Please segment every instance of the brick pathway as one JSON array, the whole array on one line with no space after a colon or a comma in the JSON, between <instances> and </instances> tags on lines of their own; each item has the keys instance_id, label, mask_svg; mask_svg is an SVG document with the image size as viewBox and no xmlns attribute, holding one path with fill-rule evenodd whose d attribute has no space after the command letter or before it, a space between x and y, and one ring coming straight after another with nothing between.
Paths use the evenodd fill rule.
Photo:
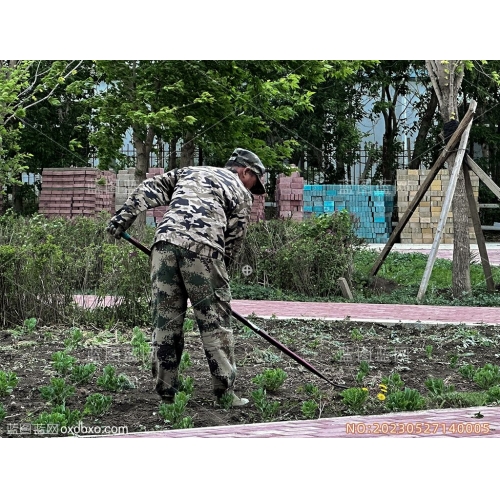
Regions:
<instances>
[{"instance_id":1,"label":"brick pathway","mask_svg":"<svg viewBox=\"0 0 500 500\"><path fill-rule=\"evenodd\" d=\"M475 407L473 408L437 410L395 413L362 417L358 416L255 424L173 430L153 432L132 433L124 435L105 436L123 438L183 438L188 437L211 438L316 438L403 437L407 438L426 437L489 437L500 438L500 407ZM483 416L477 419L478 414Z\"/></svg>"}]
</instances>

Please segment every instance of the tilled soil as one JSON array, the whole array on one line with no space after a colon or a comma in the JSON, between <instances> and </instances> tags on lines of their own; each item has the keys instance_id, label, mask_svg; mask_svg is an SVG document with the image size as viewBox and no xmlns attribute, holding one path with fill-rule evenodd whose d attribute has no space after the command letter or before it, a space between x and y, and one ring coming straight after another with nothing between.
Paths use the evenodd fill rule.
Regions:
<instances>
[{"instance_id":1,"label":"tilled soil","mask_svg":"<svg viewBox=\"0 0 500 500\"><path fill-rule=\"evenodd\" d=\"M430 396L424 382L430 377L440 378L457 391L480 391L478 387L460 374L459 368L468 363L479 369L487 363L500 366L500 328L491 326L468 327L461 325L432 326L399 324L393 325L313 320L267 320L249 317L251 321L306 360L335 384L368 389L369 397L359 414L382 414L389 411L377 397L381 378L397 371L407 387L418 390L423 396ZM301 405L312 398L305 388L317 387L320 393L315 398L319 406L314 418L342 416L354 413L342 402L341 388L334 387L301 366L247 328L235 326L235 341L238 370L236 392L250 399L248 406L226 410L215 405L212 397L210 376L198 332L186 332L185 351L189 353L191 365L183 374L194 379L194 391L183 415L191 417L194 427L205 427L255 423L267 420L294 420L306 418ZM155 392L148 364L132 354L132 330L115 328L111 330L83 330L83 341L68 353L82 363L95 363L97 368L89 383L76 386L75 394L67 399L66 408L83 411L87 395L98 393L112 396L112 406L102 417L82 416L82 426L98 428L100 433L115 432L125 426L127 432L149 431L173 428L159 414L160 399ZM53 367L52 358L54 353L65 349L64 340L69 337L69 329L62 327L42 327L30 333L0 332L0 370L17 373L18 383L11 394L0 397L6 416L0 426L0 437L33 437L61 435L61 431L35 426L34 422L42 413L51 411L51 405L42 398L40 388L49 385L51 378L60 376ZM258 388L252 378L269 368L281 368L288 376L279 390L267 394L269 402L280 402L273 415L265 416L255 403L251 395ZM133 388L115 392L106 391L97 385L97 380L108 363L115 367L117 374L125 374L133 384ZM356 378L362 361L367 361L370 372L361 380ZM427 408L446 407L448 403L427 398ZM148 339L152 332L143 329Z\"/></svg>"}]
</instances>

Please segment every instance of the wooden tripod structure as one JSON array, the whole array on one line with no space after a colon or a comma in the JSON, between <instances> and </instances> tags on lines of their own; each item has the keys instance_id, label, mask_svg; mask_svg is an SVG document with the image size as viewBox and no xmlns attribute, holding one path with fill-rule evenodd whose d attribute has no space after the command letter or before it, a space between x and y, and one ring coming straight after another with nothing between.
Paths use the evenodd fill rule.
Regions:
<instances>
[{"instance_id":1,"label":"wooden tripod structure","mask_svg":"<svg viewBox=\"0 0 500 500\"><path fill-rule=\"evenodd\" d=\"M472 121L477 104L475 101L471 101L467 112L426 177L406 211L400 219L398 224L392 233L388 241L370 271L371 277L376 274L399 236L426 193L444 163L460 141L454 164L450 175L450 179L434 240L418 294L417 299L421 300L425 294L436 257L443 231L453 198L460 169L463 169L468 204L476 237L488 291L493 292L495 288L483 233L470 179L469 169L473 171L489 188L500 200L500 189L482 169L465 152Z\"/></svg>"}]
</instances>

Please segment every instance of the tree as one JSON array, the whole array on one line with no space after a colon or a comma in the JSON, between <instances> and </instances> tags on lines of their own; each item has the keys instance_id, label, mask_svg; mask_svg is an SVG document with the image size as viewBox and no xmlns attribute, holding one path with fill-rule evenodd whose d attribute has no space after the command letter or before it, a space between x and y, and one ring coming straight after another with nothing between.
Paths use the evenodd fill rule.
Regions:
<instances>
[{"instance_id":1,"label":"tree","mask_svg":"<svg viewBox=\"0 0 500 500\"><path fill-rule=\"evenodd\" d=\"M465 187L464 175L461 168L458 178L452 204L454 240L453 251L453 276L452 291L455 298L471 292L470 271L470 258L469 225L468 217L469 211ZM439 103L439 110L444 124L445 138L448 137L447 129L454 123L458 124L458 96L464 75L464 62L457 60L444 61L428 60L426 66ZM450 172L454 162L456 154L452 153L447 161Z\"/></svg>"},{"instance_id":2,"label":"tree","mask_svg":"<svg viewBox=\"0 0 500 500\"><path fill-rule=\"evenodd\" d=\"M2 60L0 64L0 190L6 186L20 184L21 175L28 167L28 161L31 154L22 151L19 144L21 130L23 126L22 120L26 115L28 109L43 102L54 102L54 92L66 83L66 78L77 71L82 61L55 61L48 65L44 65L42 61L28 61Z\"/></svg>"}]
</instances>

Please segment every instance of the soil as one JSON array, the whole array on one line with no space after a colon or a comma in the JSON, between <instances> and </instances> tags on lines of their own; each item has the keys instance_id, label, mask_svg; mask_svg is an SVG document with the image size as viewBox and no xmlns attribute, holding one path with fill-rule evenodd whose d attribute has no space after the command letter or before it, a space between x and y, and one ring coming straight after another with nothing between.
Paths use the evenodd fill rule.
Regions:
<instances>
[{"instance_id":1,"label":"soil","mask_svg":"<svg viewBox=\"0 0 500 500\"><path fill-rule=\"evenodd\" d=\"M388 411L377 397L381 378L397 371L408 388L416 389L424 396L429 396L424 381L430 377L441 378L445 383L454 385L456 391L479 391L478 387L459 373L460 365L471 364L478 369L488 363L499 365L500 327L484 325L472 328L461 325L430 326L397 324L389 325L344 321L280 320L249 317L250 320L306 360L334 383L352 387L367 387L370 396L361 414L381 414ZM311 398L304 390L306 384L313 384L320 390L319 409L316 417L333 417L351 414L340 396L340 391L304 368L248 329L238 325L235 329L235 341L238 370L236 392L252 401L244 407L226 410L215 405L212 397L210 376L198 332L186 332L185 351L190 354L191 365L183 374L194 378L194 390L184 414L191 417L194 427L221 426L262 422L264 418L250 395L258 386L251 380L266 369L279 367L287 373L286 381L276 392L267 394L269 401L280 403L279 411L270 420L289 420L304 419L302 404ZM83 331L84 341L69 353L81 363L96 363L97 369L89 383L76 387L75 395L67 399L67 407L82 411L87 395L98 392L112 397L112 405L106 414L100 418L84 416L81 423L86 426L127 426L128 432L149 431L173 428L158 415L160 400L154 390L149 368L133 355L131 345L132 331L123 329ZM58 376L52 365L52 354L65 348L64 341L69 335L69 328L45 327L18 336L11 331L0 331L0 370L16 372L19 382L10 395L0 397L6 416L0 426L0 437L39 437L30 425L43 412L50 412L50 405L41 397L40 388L49 384L51 378ZM116 392L103 391L96 382L104 367L109 364L117 368L117 374L123 373L134 383L134 388ZM355 380L362 360L368 361L371 370L360 383ZM440 402L427 399L427 408L443 406ZM148 339L152 332L143 330Z\"/></svg>"}]
</instances>

